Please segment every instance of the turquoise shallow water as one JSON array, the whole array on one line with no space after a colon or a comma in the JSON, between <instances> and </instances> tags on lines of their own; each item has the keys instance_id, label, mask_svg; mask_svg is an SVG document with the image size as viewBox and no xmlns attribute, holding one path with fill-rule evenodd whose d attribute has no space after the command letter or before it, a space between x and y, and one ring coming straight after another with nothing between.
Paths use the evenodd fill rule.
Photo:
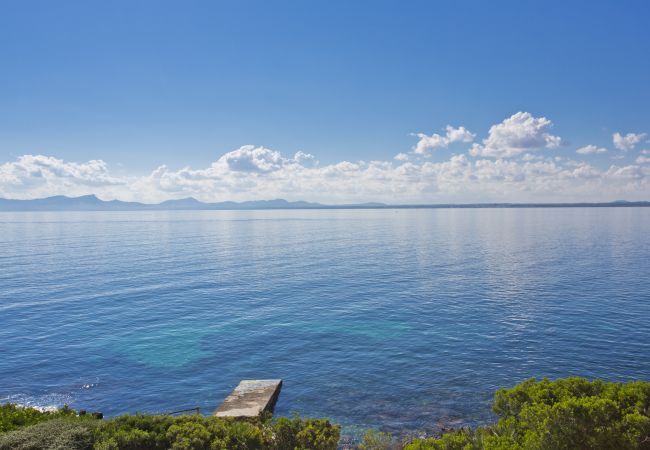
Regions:
<instances>
[{"instance_id":1,"label":"turquoise shallow water","mask_svg":"<svg viewBox=\"0 0 650 450\"><path fill-rule=\"evenodd\" d=\"M511 385L529 377L580 375L615 380L650 379L650 208L569 208L563 209L378 210L0 213L0 400L42 406L67 404L112 415L127 412L163 412L200 406L207 414L244 378L283 378L285 382L276 413L331 417L351 431L368 427L395 430L435 429L440 423L463 424L490 421L489 403L496 388Z\"/></svg>"}]
</instances>

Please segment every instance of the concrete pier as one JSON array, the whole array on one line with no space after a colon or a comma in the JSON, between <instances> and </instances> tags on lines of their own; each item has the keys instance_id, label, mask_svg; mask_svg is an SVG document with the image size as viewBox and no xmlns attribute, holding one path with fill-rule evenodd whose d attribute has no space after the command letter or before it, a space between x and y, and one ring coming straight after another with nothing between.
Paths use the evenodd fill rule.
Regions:
<instances>
[{"instance_id":1,"label":"concrete pier","mask_svg":"<svg viewBox=\"0 0 650 450\"><path fill-rule=\"evenodd\" d=\"M242 380L235 389L213 413L214 416L243 418L248 417L258 417L262 412L267 411L272 412L281 390L282 380L277 379L275 380Z\"/></svg>"}]
</instances>

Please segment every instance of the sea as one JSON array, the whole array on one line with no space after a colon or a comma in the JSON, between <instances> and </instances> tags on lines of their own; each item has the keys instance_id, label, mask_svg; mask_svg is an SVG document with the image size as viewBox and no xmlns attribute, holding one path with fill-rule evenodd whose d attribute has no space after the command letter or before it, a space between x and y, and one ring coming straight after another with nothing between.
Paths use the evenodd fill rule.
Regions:
<instances>
[{"instance_id":1,"label":"sea","mask_svg":"<svg viewBox=\"0 0 650 450\"><path fill-rule=\"evenodd\" d=\"M100 212L0 212L0 401L46 408L68 405L110 416L127 413L167 413L194 408L209 415L242 379L283 379L283 386L275 415L325 417L343 426L343 434L356 435L369 428L396 433L434 433L438 428L481 424L495 420L490 406L496 390L531 378L579 376L615 381L650 380L650 208L589 208L394 209Z\"/></svg>"}]
</instances>

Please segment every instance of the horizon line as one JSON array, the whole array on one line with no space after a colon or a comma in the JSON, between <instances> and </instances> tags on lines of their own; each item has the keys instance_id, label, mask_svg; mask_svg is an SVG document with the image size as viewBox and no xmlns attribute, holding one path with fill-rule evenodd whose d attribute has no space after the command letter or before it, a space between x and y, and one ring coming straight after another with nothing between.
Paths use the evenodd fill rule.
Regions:
<instances>
[{"instance_id":1,"label":"horizon line","mask_svg":"<svg viewBox=\"0 0 650 450\"><path fill-rule=\"evenodd\" d=\"M2 203L7 202L28 207L30 203L38 208L25 210L30 211L38 210L45 211L69 210L73 207L75 211L104 210L102 206L114 206L113 211L120 210L120 206L145 209L172 210L212 210L219 209L223 210L306 209L419 209L487 208L556 207L650 207L650 200L629 201L624 199L611 201L589 202L584 201L572 202L493 202L461 203L412 203L394 204L372 201L356 203L332 204L313 202L302 200L291 201L281 198L249 200L241 201L227 200L216 202L205 202L192 197L165 200L158 203L146 203L134 201L125 201L117 199L109 200L102 200L95 193L74 197L59 195L30 199L16 199L0 197L0 211L13 211L3 207ZM57 205L39 203L57 199L71 202ZM93 204L79 202L89 199ZM188 205L179 204L184 201L193 203ZM239 206L230 208L226 205Z\"/></svg>"}]
</instances>

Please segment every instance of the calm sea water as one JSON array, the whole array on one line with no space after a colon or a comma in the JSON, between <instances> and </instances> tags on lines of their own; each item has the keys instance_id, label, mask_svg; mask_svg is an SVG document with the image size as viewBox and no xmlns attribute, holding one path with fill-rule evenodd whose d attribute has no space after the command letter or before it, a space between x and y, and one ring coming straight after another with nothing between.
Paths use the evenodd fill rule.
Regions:
<instances>
[{"instance_id":1,"label":"calm sea water","mask_svg":"<svg viewBox=\"0 0 650 450\"><path fill-rule=\"evenodd\" d=\"M650 379L650 208L574 208L568 209L393 210L0 213L0 401L42 406L67 404L112 415L129 412L165 412L198 406L208 414L242 378L281 378L286 381L275 412L330 417L351 432L368 426L388 430L435 429L440 423L471 424L491 420L489 405L495 389L532 377L577 375L615 380Z\"/></svg>"}]
</instances>

